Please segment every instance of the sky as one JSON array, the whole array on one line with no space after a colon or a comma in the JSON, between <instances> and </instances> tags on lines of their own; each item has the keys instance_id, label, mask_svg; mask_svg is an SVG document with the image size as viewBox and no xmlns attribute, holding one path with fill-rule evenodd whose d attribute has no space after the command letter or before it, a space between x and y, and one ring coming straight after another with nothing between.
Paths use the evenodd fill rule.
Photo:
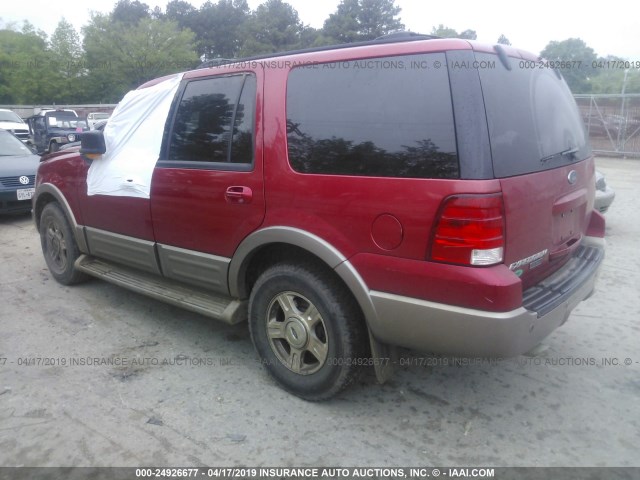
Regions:
<instances>
[{"instance_id":1,"label":"sky","mask_svg":"<svg viewBox=\"0 0 640 480\"><path fill-rule=\"evenodd\" d=\"M631 2L620 0L610 0L594 9L584 1L540 0L530 2L523 8L524 3L511 0L460 0L454 1L396 0L396 4L402 8L400 17L408 30L421 33L429 33L433 27L442 24L458 31L473 29L478 33L478 40L494 44L502 33L517 47L538 54L551 41L579 37L600 56L613 55L640 62L640 17L631 6ZM0 9L0 27L14 21L20 26L25 19L49 34L54 31L58 21L63 16L79 30L90 20L90 11L105 12L111 11L117 0L31 0L9 1L4 0ZM339 0L287 0L297 11L304 24L319 28L327 17L336 10ZM152 7L159 6L164 9L168 0L141 0ZM265 0L248 0L250 7L254 9ZM190 0L198 8L204 0Z\"/></svg>"}]
</instances>

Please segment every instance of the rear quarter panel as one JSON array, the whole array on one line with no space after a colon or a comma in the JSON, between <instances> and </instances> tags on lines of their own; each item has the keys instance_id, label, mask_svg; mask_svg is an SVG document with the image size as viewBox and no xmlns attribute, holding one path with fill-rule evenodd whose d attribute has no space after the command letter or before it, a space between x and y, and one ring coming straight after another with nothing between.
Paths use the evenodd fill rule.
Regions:
<instances>
[{"instance_id":1,"label":"rear quarter panel","mask_svg":"<svg viewBox=\"0 0 640 480\"><path fill-rule=\"evenodd\" d=\"M500 190L498 181L478 182L467 182L456 180L435 180L367 177L338 175L304 174L293 171L287 157L286 108L288 74L296 65L410 54L454 50L471 49L467 41L455 40L420 41L400 44L385 44L370 48L325 51L287 57L277 61L277 65L265 64L265 98L264 115L269 121L264 124L265 195L267 206L263 227L285 225L308 231L326 240L348 258L356 253L369 253L424 260L433 220L443 196L459 192L491 193ZM389 249L381 248L372 238L372 224L382 214L392 215L399 223L399 227L391 235L402 237L399 246Z\"/></svg>"}]
</instances>

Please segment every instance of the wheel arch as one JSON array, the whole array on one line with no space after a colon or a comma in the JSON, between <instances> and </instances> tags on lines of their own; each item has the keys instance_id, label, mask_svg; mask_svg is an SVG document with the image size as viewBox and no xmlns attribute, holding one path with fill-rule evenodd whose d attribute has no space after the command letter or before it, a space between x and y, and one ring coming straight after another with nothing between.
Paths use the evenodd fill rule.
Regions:
<instances>
[{"instance_id":1,"label":"wheel arch","mask_svg":"<svg viewBox=\"0 0 640 480\"><path fill-rule=\"evenodd\" d=\"M33 203L33 216L37 232L40 228L40 221L43 209L50 203L55 202L59 205L69 222L73 231L77 245L81 252L88 253L89 249L85 238L83 226L79 225L68 202L62 192L55 185L48 183L37 185Z\"/></svg>"},{"instance_id":2,"label":"wheel arch","mask_svg":"<svg viewBox=\"0 0 640 480\"><path fill-rule=\"evenodd\" d=\"M262 229L251 234L238 247L229 265L229 289L232 296L238 298L248 298L252 284L251 269L271 264L268 257L268 253L281 249L290 249L297 258L305 257L311 261L319 262L331 270L340 278L352 295L359 306L367 326L377 318L376 310L369 295L369 290L362 278L344 255L332 245L323 239L309 232L291 227L275 226ZM260 257L260 253L267 254Z\"/></svg>"}]
</instances>

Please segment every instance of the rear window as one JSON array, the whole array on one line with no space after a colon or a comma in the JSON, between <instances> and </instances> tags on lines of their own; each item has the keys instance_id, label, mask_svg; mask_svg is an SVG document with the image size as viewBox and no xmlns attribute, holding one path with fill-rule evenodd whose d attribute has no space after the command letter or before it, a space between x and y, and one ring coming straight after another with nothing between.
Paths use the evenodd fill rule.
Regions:
<instances>
[{"instance_id":1,"label":"rear window","mask_svg":"<svg viewBox=\"0 0 640 480\"><path fill-rule=\"evenodd\" d=\"M495 68L479 68L487 117L495 176L499 178L525 174L557 167L578 160L586 159L591 153L581 118L572 95L564 80L551 68L540 68L537 63L509 57L511 70L507 70L495 55L475 53L478 62L494 62Z\"/></svg>"},{"instance_id":2,"label":"rear window","mask_svg":"<svg viewBox=\"0 0 640 480\"><path fill-rule=\"evenodd\" d=\"M305 173L414 178L458 178L459 172L451 98L445 55L434 54L391 57L322 64L295 68L290 72L287 91L287 129L289 161L294 170Z\"/></svg>"}]
</instances>

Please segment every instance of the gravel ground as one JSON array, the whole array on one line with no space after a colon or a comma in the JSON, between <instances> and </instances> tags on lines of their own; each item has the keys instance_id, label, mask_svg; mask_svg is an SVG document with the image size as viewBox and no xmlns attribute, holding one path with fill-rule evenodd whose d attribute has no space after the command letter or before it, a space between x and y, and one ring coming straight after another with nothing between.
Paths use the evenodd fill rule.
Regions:
<instances>
[{"instance_id":1,"label":"gravel ground","mask_svg":"<svg viewBox=\"0 0 640 480\"><path fill-rule=\"evenodd\" d=\"M367 371L360 382L332 401L313 405L289 395L275 385L257 361L245 325L227 326L96 280L71 288L56 284L47 270L30 216L0 218L0 466L136 466L140 465L219 466L415 466L419 465L484 466L639 466L640 424L640 265L638 241L640 234L640 160L598 159L597 163L618 195L607 217L608 252L596 295L576 308L569 322L549 337L537 354L499 362L449 366L414 352L403 352L403 361L391 383L377 385L372 371Z\"/></svg>"}]
</instances>

